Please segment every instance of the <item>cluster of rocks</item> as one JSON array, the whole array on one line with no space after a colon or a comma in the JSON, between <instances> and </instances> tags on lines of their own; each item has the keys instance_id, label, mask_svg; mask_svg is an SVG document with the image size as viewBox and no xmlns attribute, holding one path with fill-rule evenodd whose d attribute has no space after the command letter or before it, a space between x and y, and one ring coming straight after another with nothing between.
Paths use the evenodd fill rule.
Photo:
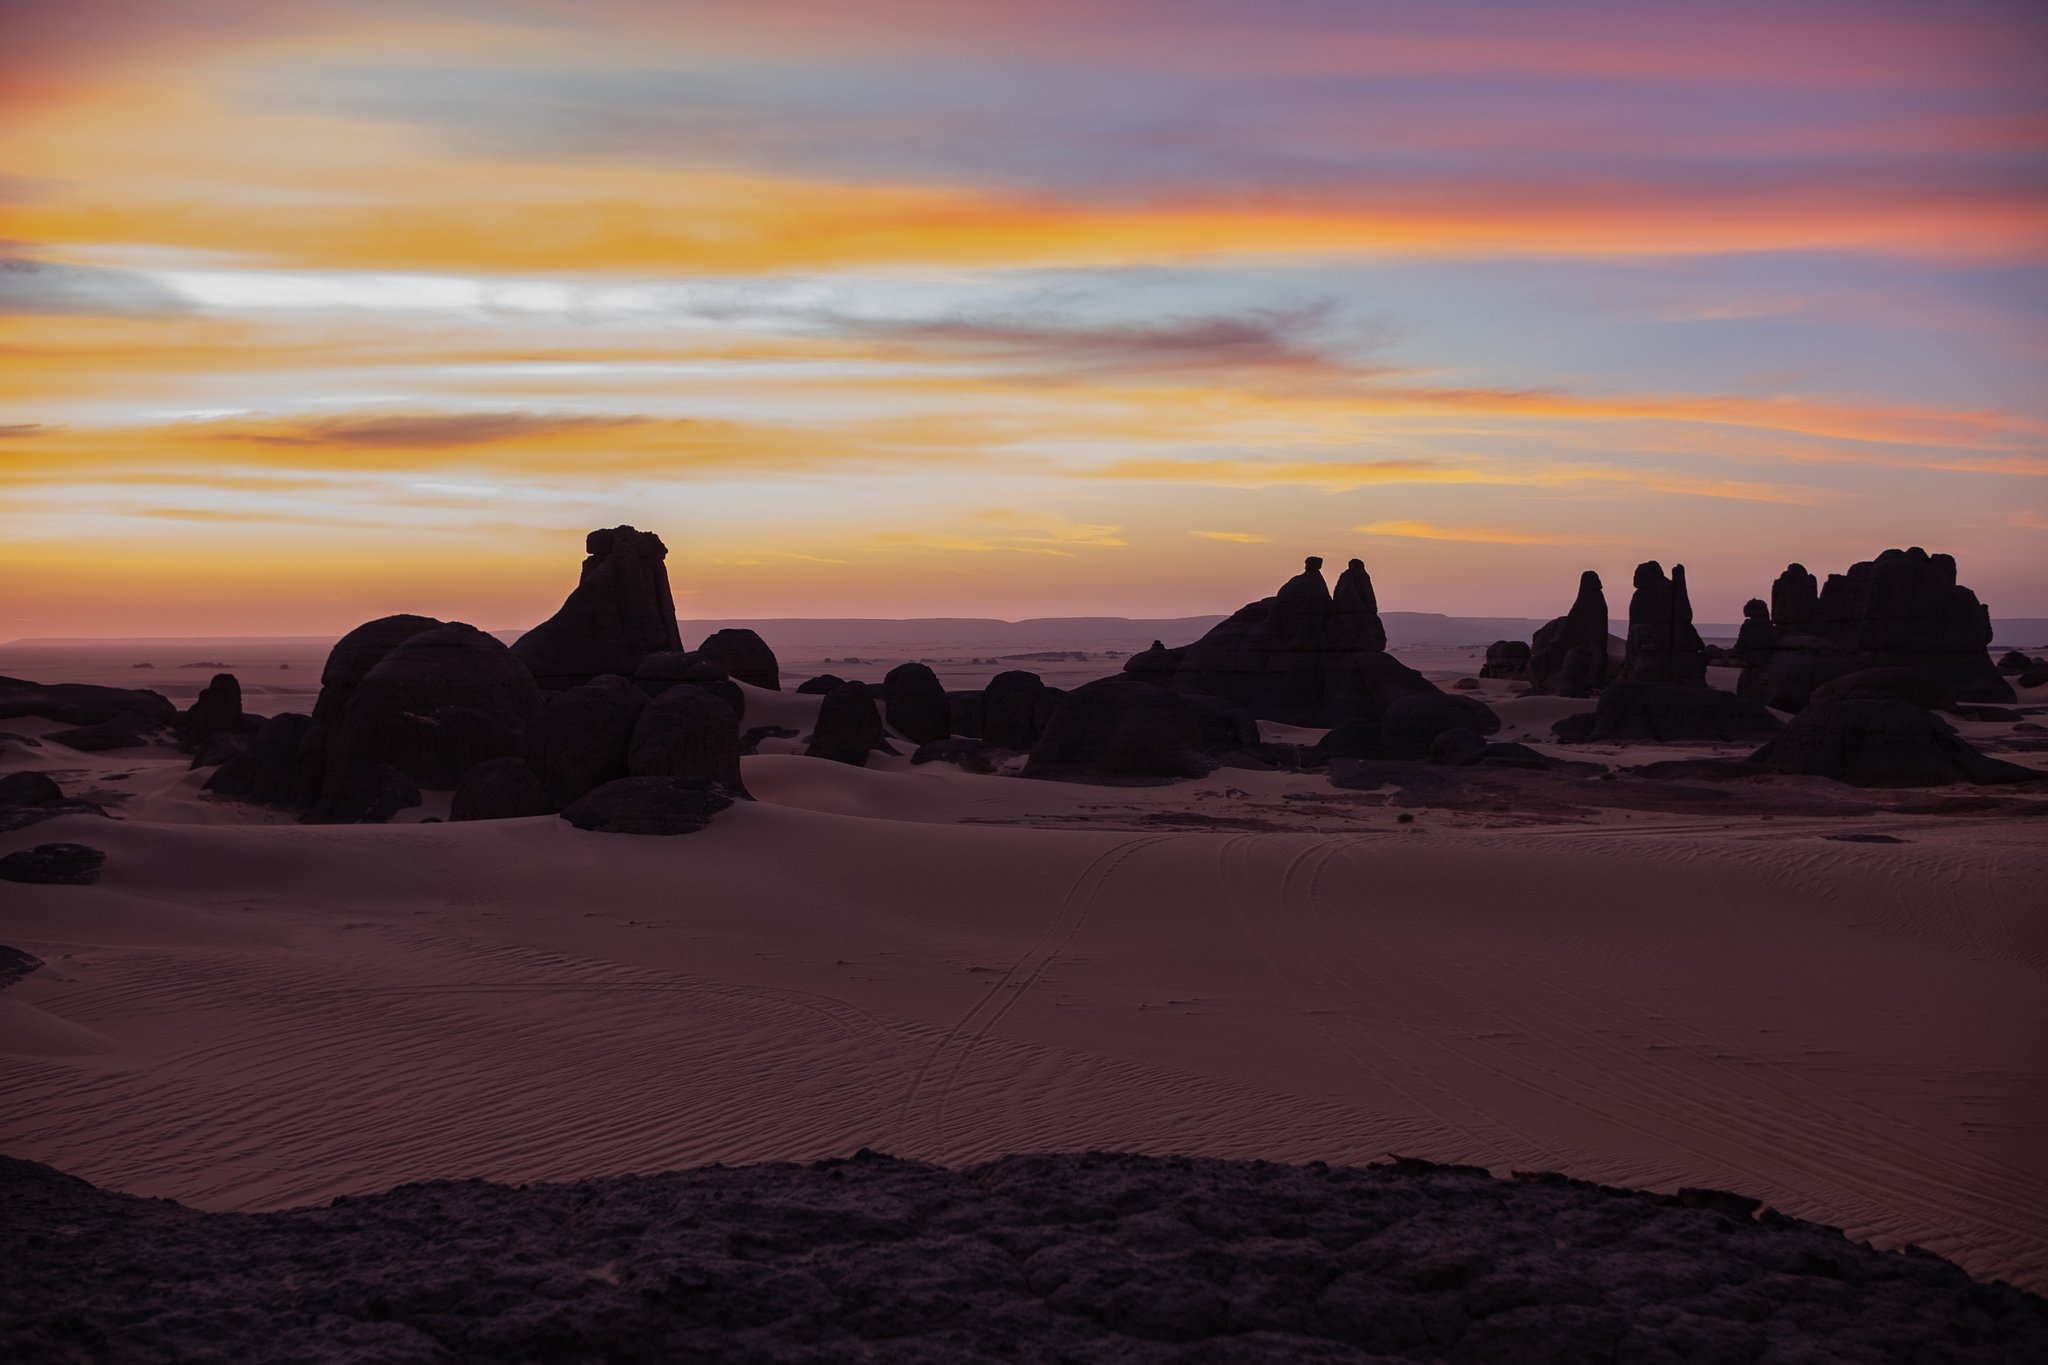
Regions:
<instances>
[{"instance_id":1,"label":"cluster of rocks","mask_svg":"<svg viewBox=\"0 0 2048 1365\"><path fill-rule=\"evenodd\" d=\"M81 798L67 797L57 782L46 773L24 770L0 776L0 833L16 831L62 815L79 814L105 816L106 812L99 804Z\"/></svg>"},{"instance_id":2,"label":"cluster of rocks","mask_svg":"<svg viewBox=\"0 0 2048 1365\"><path fill-rule=\"evenodd\" d=\"M97 881L106 859L105 852L89 846L72 842L54 842L35 845L0 857L0 881L27 884L63 885L88 885Z\"/></svg>"},{"instance_id":3,"label":"cluster of rocks","mask_svg":"<svg viewBox=\"0 0 2048 1365\"><path fill-rule=\"evenodd\" d=\"M216 1214L104 1190L35 1163L1 1160L0 1357L25 1362L88 1360L699 1361L1339 1362L1553 1365L1584 1361L1846 1361L2016 1365L2048 1358L2048 1302L1919 1250L1884 1251L1732 1193L1694 1187L1659 1195L1538 1172L1498 1180L1483 1169L1400 1157L1373 1168L1103 1154L1012 1156L958 1170L859 1152L846 1161L723 1167L517 1186L439 1179L305 1209Z\"/></svg>"}]
</instances>

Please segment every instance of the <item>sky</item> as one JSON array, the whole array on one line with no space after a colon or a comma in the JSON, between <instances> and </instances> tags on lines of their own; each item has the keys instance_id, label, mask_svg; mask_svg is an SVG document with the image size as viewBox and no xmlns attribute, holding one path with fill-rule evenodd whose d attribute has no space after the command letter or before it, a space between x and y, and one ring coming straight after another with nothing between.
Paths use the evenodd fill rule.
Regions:
<instances>
[{"instance_id":1,"label":"sky","mask_svg":"<svg viewBox=\"0 0 2048 1365\"><path fill-rule=\"evenodd\" d=\"M1568 607L1580 569L1599 569L1620 612L1637 561L1685 562L1701 619L1730 622L1788 561L1831 572L1897 544L1950 552L1995 615L2048 615L2048 12L2037 3L1211 0L799 3L794 0L0 0L0 637L331 633L401 609L509 629L545 618L572 584L586 530L625 522L661 533L684 617L1170 615L1222 612L1270 592L1308 553L1367 562L1384 608L1548 617Z\"/></svg>"}]
</instances>

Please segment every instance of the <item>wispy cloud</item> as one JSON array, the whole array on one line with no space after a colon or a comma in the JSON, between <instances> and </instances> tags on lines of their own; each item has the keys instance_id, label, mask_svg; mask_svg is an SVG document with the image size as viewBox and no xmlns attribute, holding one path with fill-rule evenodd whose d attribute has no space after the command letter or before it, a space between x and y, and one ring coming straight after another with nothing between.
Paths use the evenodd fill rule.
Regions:
<instances>
[{"instance_id":1,"label":"wispy cloud","mask_svg":"<svg viewBox=\"0 0 2048 1365\"><path fill-rule=\"evenodd\" d=\"M1191 530L1187 534L1192 537L1219 542L1245 544L1258 544L1269 543L1271 538L1264 535L1246 532L1203 530Z\"/></svg>"},{"instance_id":2,"label":"wispy cloud","mask_svg":"<svg viewBox=\"0 0 2048 1365\"><path fill-rule=\"evenodd\" d=\"M1547 534L1500 527L1447 527L1416 520L1389 520L1370 523L1351 528L1360 535L1498 545L1593 545L1609 543L1613 538L1597 534Z\"/></svg>"}]
</instances>

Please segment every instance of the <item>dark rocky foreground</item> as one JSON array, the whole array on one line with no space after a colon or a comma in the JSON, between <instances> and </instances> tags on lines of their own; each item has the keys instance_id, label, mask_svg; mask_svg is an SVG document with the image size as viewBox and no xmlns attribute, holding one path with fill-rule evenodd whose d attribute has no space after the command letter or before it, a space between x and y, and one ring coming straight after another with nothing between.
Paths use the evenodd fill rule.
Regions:
<instances>
[{"instance_id":1,"label":"dark rocky foreground","mask_svg":"<svg viewBox=\"0 0 2048 1365\"><path fill-rule=\"evenodd\" d=\"M2048 1358L2048 1303L1920 1252L1885 1253L1716 1191L1661 1197L1544 1176L1496 1180L1477 1170L1405 1161L1370 1169L1107 1155L1012 1157L958 1171L862 1154L849 1161L688 1171L527 1187L445 1180L273 1214L214 1214L104 1191L35 1163L0 1159L0 1359L11 1361L823 1361L1695 1362L2040 1361Z\"/></svg>"}]
</instances>

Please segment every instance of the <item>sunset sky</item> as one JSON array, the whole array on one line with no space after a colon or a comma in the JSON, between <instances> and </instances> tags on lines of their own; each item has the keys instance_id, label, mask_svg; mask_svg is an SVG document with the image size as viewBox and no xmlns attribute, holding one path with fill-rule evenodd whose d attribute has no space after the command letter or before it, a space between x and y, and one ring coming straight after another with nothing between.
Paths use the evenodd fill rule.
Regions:
<instances>
[{"instance_id":1,"label":"sunset sky","mask_svg":"<svg viewBox=\"0 0 2048 1365\"><path fill-rule=\"evenodd\" d=\"M626 521L662 533L684 616L1174 614L1225 611L1270 590L1309 552L1367 560L1386 608L1549 617L1597 567L1619 608L1638 559L1686 562L1701 616L1726 622L1790 559L1827 572L1896 544L1950 551L1996 615L2048 615L2048 11L2041 3L1412 3L1174 0L661 3L651 0L0 0L0 636L328 633L400 609L510 629L545 617L572 582L585 530Z\"/></svg>"}]
</instances>

